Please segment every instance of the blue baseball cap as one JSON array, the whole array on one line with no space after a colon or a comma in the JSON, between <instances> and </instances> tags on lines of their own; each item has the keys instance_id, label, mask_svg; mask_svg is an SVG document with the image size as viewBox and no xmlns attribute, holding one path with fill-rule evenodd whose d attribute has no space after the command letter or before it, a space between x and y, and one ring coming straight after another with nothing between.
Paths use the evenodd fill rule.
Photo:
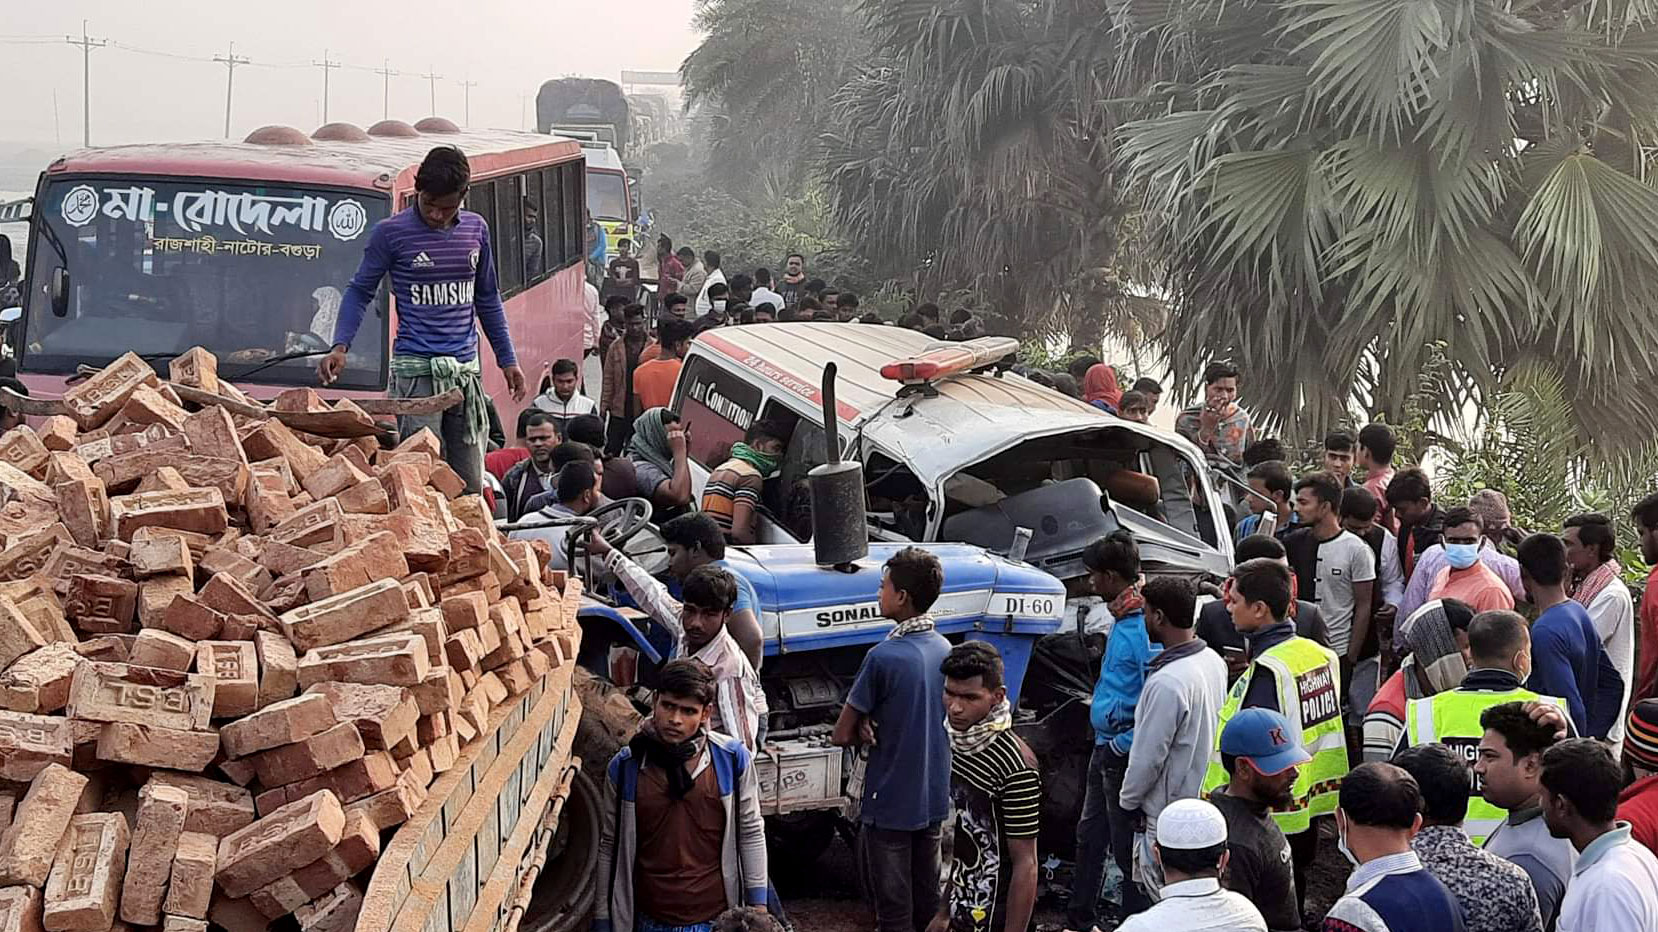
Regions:
<instances>
[{"instance_id":1,"label":"blue baseball cap","mask_svg":"<svg viewBox=\"0 0 1658 932\"><path fill-rule=\"evenodd\" d=\"M1292 740L1291 724L1281 713L1265 708L1255 707L1239 711L1226 724L1220 740L1220 749L1223 754L1249 758L1260 772L1267 775L1280 773L1292 766L1308 762L1312 758L1300 744Z\"/></svg>"}]
</instances>

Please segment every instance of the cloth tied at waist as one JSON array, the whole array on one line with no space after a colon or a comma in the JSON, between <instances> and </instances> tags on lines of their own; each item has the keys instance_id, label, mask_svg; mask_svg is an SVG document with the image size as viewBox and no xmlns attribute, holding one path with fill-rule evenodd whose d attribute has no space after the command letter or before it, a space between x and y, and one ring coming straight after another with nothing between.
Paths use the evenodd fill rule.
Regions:
<instances>
[{"instance_id":1,"label":"cloth tied at waist","mask_svg":"<svg viewBox=\"0 0 1658 932\"><path fill-rule=\"evenodd\" d=\"M424 357L420 356L394 355L390 362L390 372L395 376L406 378L430 378L433 396L441 395L452 389L459 389L463 394L462 404L469 436L481 446L489 428L487 400L483 389L481 367L477 358L464 363L451 356Z\"/></svg>"}]
</instances>

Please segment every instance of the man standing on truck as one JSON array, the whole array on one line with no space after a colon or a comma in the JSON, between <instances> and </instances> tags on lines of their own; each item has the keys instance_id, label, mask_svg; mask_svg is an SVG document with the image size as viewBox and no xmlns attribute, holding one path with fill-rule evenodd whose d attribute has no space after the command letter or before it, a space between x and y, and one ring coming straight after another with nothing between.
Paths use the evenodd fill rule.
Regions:
<instances>
[{"instance_id":1,"label":"man standing on truck","mask_svg":"<svg viewBox=\"0 0 1658 932\"><path fill-rule=\"evenodd\" d=\"M526 393L525 378L517 363L498 287L488 225L480 215L460 209L470 184L470 166L460 149L444 145L430 150L415 176L416 204L378 223L370 235L360 267L348 287L335 329L332 350L317 364L321 384L330 386L345 369L349 348L382 279L389 273L396 305L396 333L390 366L393 398L425 398L458 388L463 394L462 404L434 414L399 416L399 433L406 438L428 427L440 439L445 460L465 482L468 493L480 491L488 415L478 355L477 329L485 331L513 401L521 401Z\"/></svg>"},{"instance_id":2,"label":"man standing on truck","mask_svg":"<svg viewBox=\"0 0 1658 932\"><path fill-rule=\"evenodd\" d=\"M924 932L937 912L940 896L940 829L950 810L950 745L945 723L943 662L951 649L929 613L943 588L943 568L935 555L916 547L905 547L886 562L877 599L881 615L897 623L884 641L868 650L830 738L836 746L869 746L860 813L860 854L880 932Z\"/></svg>"},{"instance_id":3,"label":"man standing on truck","mask_svg":"<svg viewBox=\"0 0 1658 932\"><path fill-rule=\"evenodd\" d=\"M1028 928L1037 895L1037 848L1041 802L1039 763L1030 748L1014 733L1002 659L996 649L985 641L969 640L953 647L942 665L951 750L951 790L957 816L951 870L938 912L928 932L1020 932Z\"/></svg>"},{"instance_id":4,"label":"man standing on truck","mask_svg":"<svg viewBox=\"0 0 1658 932\"><path fill-rule=\"evenodd\" d=\"M711 931L713 921L728 909L744 905L766 907L768 867L758 781L751 752L739 742L708 727L716 704L716 676L702 663L682 656L662 666L650 716L626 747L612 757L607 770L605 811L618 814L615 820L605 819L598 851L599 893L592 926L601 932L648 932L655 929Z\"/></svg>"}]
</instances>

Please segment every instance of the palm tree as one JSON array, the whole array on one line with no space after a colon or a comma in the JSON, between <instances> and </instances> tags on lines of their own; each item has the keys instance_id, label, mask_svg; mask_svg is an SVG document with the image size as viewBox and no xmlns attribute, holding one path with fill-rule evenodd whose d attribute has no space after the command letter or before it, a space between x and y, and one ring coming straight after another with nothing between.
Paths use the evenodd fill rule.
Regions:
<instances>
[{"instance_id":1,"label":"palm tree","mask_svg":"<svg viewBox=\"0 0 1658 932\"><path fill-rule=\"evenodd\" d=\"M1172 305L1165 346L1177 377L1188 378L1212 358L1230 357L1251 373L1250 397L1297 436L1338 422L1354 406L1396 413L1436 340L1445 343L1457 377L1445 404L1455 407L1471 392L1491 397L1506 373L1532 358L1555 359L1577 404L1579 429L1596 429L1595 417L1658 376L1658 196L1650 176L1652 141L1658 137L1658 5L1649 0L1108 0L1120 51L1115 85L1135 119L1119 128L1121 163L1142 199ZM1649 405L1640 426L1655 427Z\"/></svg>"},{"instance_id":2,"label":"palm tree","mask_svg":"<svg viewBox=\"0 0 1658 932\"><path fill-rule=\"evenodd\" d=\"M727 192L740 197L799 190L806 180L806 174L832 95L864 60L868 49L867 32L852 0L697 0L694 25L707 35L681 66L687 106L706 109L708 169Z\"/></svg>"},{"instance_id":3,"label":"palm tree","mask_svg":"<svg viewBox=\"0 0 1658 932\"><path fill-rule=\"evenodd\" d=\"M882 273L925 295L970 288L1015 331L1033 335L1124 324L1156 313L1155 302L1136 300L1119 265L1121 212L1111 170L1110 115L1097 103L1108 95L1115 53L1112 35L1102 30L1103 0L1036 0L1014 3L973 0L867 0L862 8L876 37L873 64L849 80L836 97L820 163L839 223Z\"/></svg>"}]
</instances>

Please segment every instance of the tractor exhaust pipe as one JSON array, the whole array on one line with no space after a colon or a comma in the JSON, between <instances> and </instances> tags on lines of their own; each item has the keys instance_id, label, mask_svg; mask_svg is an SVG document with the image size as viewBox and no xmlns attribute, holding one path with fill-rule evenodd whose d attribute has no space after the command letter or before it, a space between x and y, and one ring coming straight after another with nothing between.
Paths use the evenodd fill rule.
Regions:
<instances>
[{"instance_id":1,"label":"tractor exhaust pipe","mask_svg":"<svg viewBox=\"0 0 1658 932\"><path fill-rule=\"evenodd\" d=\"M842 461L835 394L836 364L828 363L823 370L821 393L827 453L826 462L810 471L807 477L811 494L814 556L816 564L849 572L856 571L855 562L868 556L868 527L865 506L865 491L861 464L856 460Z\"/></svg>"}]
</instances>

